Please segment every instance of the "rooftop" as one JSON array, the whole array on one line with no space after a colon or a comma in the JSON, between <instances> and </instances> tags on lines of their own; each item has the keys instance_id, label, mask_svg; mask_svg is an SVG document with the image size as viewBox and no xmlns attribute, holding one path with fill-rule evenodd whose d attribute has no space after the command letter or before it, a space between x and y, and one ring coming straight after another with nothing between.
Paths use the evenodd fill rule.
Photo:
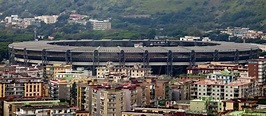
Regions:
<instances>
[{"instance_id":1,"label":"rooftop","mask_svg":"<svg viewBox=\"0 0 266 116\"><path fill-rule=\"evenodd\" d=\"M193 50L196 52L202 51L207 52L212 52L216 50L223 51L234 51L238 50L240 51L244 51L252 49L258 49L257 45L252 45L247 43L243 43L223 42L198 42L197 46L192 46L190 45L195 45L193 41L193 43L187 41L169 40L165 41L157 40L130 40L126 41L122 40L63 40L59 41L40 41L36 42L36 41L25 42L13 43L9 45L10 48L14 47L16 49L22 49L26 48L28 50L42 50L44 49L48 51L61 51L66 52L64 51L70 50L73 52L92 52L95 50L99 50L99 52L115 52L117 53L123 50L128 53L137 53L141 52L142 54L146 49L150 52L155 52L168 53L169 50L172 50L172 52L190 52ZM134 43L143 43L147 44L150 43L154 43L147 46L151 46L143 48L135 47L134 48ZM170 46L161 46L167 44L164 44L169 42ZM189 46L184 46L178 45L181 43L184 45L188 45ZM103 43L110 43L105 45ZM210 45L211 46L206 46L206 45Z\"/></svg>"}]
</instances>

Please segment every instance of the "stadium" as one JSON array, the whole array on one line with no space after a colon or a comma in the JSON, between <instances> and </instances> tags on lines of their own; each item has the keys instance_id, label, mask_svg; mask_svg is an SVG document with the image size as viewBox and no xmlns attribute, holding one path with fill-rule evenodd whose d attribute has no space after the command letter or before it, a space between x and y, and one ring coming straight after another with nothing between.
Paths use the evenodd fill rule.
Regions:
<instances>
[{"instance_id":1,"label":"stadium","mask_svg":"<svg viewBox=\"0 0 266 116\"><path fill-rule=\"evenodd\" d=\"M10 62L14 63L33 64L43 64L43 65L56 63L71 64L74 66L82 66L87 67L95 72L95 68L106 64L106 62L111 61L116 65L122 66L129 65L134 65L135 63L139 63L143 64L143 67L153 67L156 69L160 70L160 73L171 75L175 72L175 67L182 66L190 66L211 61L245 63L250 59L257 58L259 49L257 46L245 43L219 42L190 41L168 40L152 40L146 39L148 40L72 40L50 41L34 41L14 43L9 45Z\"/></svg>"}]
</instances>

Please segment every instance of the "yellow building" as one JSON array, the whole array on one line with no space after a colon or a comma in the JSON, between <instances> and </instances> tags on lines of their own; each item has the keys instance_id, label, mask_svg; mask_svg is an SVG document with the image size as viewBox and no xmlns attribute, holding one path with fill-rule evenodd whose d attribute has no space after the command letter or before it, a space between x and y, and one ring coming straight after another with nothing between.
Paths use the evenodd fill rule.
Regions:
<instances>
[{"instance_id":1,"label":"yellow building","mask_svg":"<svg viewBox=\"0 0 266 116\"><path fill-rule=\"evenodd\" d=\"M72 70L72 65L58 64L53 64L53 73L55 74L63 72L66 72L66 70Z\"/></svg>"},{"instance_id":2,"label":"yellow building","mask_svg":"<svg viewBox=\"0 0 266 116\"><path fill-rule=\"evenodd\" d=\"M43 89L44 89L43 87L44 83L40 80L39 82L35 81L30 82L32 81L29 80L35 80L32 78L28 78L26 82L22 82L26 80L21 78L17 78L13 83L0 83L0 98L9 97L7 96L22 97L33 97L44 96Z\"/></svg>"},{"instance_id":3,"label":"yellow building","mask_svg":"<svg viewBox=\"0 0 266 116\"><path fill-rule=\"evenodd\" d=\"M5 97L5 93L6 85L5 83L0 83L0 98L3 97Z\"/></svg>"},{"instance_id":4,"label":"yellow building","mask_svg":"<svg viewBox=\"0 0 266 116\"><path fill-rule=\"evenodd\" d=\"M77 86L77 99L76 99L78 110L85 110L84 105L84 100L87 94L84 93L88 92L89 94L90 86L97 86L98 84L98 82L94 80L90 80L88 81L86 82L88 83L78 83ZM88 110L87 108L86 110Z\"/></svg>"},{"instance_id":5,"label":"yellow building","mask_svg":"<svg viewBox=\"0 0 266 116\"><path fill-rule=\"evenodd\" d=\"M60 64L54 64L52 65L47 65L45 68L47 79L49 80L55 77L53 76L58 73L63 73L67 71L65 70L72 70L72 65Z\"/></svg>"},{"instance_id":6,"label":"yellow building","mask_svg":"<svg viewBox=\"0 0 266 116\"><path fill-rule=\"evenodd\" d=\"M27 82L25 83L24 84L24 97L30 97L39 96L43 96L43 82Z\"/></svg>"},{"instance_id":7,"label":"yellow building","mask_svg":"<svg viewBox=\"0 0 266 116\"><path fill-rule=\"evenodd\" d=\"M252 108L254 105L255 107L257 102L255 101L251 101L244 99L239 99L235 98L237 99L232 99L225 101L224 102L225 106L224 104L224 110L227 111L233 111L233 110L237 111L241 110L240 111L244 110L244 106L245 108L248 107Z\"/></svg>"},{"instance_id":8,"label":"yellow building","mask_svg":"<svg viewBox=\"0 0 266 116\"><path fill-rule=\"evenodd\" d=\"M73 115L76 116L90 116L90 113L87 111L75 111L77 112Z\"/></svg>"}]
</instances>

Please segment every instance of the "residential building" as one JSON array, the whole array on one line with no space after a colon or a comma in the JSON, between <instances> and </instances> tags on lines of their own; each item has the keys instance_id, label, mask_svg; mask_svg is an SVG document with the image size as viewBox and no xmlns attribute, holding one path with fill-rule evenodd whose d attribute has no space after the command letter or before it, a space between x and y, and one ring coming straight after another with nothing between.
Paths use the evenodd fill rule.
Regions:
<instances>
[{"instance_id":1,"label":"residential building","mask_svg":"<svg viewBox=\"0 0 266 116\"><path fill-rule=\"evenodd\" d=\"M169 84L169 80L167 79L159 79L155 80L155 90L154 88L155 92L155 100L157 101L165 99L169 99L169 93L170 89Z\"/></svg>"},{"instance_id":2,"label":"residential building","mask_svg":"<svg viewBox=\"0 0 266 116\"><path fill-rule=\"evenodd\" d=\"M203 36L202 41L207 42L211 41L212 40L208 37L204 37Z\"/></svg>"},{"instance_id":3,"label":"residential building","mask_svg":"<svg viewBox=\"0 0 266 116\"><path fill-rule=\"evenodd\" d=\"M102 20L104 21L94 20L90 19L89 21L90 21L93 27L93 30L110 30L111 28L111 22L108 21L110 20Z\"/></svg>"},{"instance_id":4,"label":"residential building","mask_svg":"<svg viewBox=\"0 0 266 116\"><path fill-rule=\"evenodd\" d=\"M96 116L100 115L102 116L106 116L113 115L120 116L122 111L128 111L132 110L134 106L145 106L146 104L146 86L141 85L139 81L136 81L139 79L131 80L127 80L121 79L118 81L114 81L111 76L110 78L106 78L105 80L100 79L96 80L92 80L86 84L84 83L78 83L77 88L77 102L78 110L81 110L90 112L90 115Z\"/></svg>"},{"instance_id":5,"label":"residential building","mask_svg":"<svg viewBox=\"0 0 266 116\"><path fill-rule=\"evenodd\" d=\"M257 82L255 78L245 78L247 79L242 78L237 80L226 84L221 81L217 80L213 80L209 79L202 80L194 83L195 87L195 88L197 91L197 98L201 98L205 96L211 96L214 98L212 99L221 100L226 100L236 98L245 98L257 96L261 94L258 90L258 86Z\"/></svg>"},{"instance_id":6,"label":"residential building","mask_svg":"<svg viewBox=\"0 0 266 116\"><path fill-rule=\"evenodd\" d=\"M47 106L56 105L60 103L60 100L53 100L45 98L10 98L6 99L3 103L3 116L18 116L15 112L19 113L19 111L18 110L23 107L28 106ZM23 113L27 113L27 112L20 112ZM29 113L31 112L28 112L28 114ZM23 109L21 110L23 111Z\"/></svg>"},{"instance_id":7,"label":"residential building","mask_svg":"<svg viewBox=\"0 0 266 116\"><path fill-rule=\"evenodd\" d=\"M186 36L184 37L180 37L180 41L200 41L202 39L199 37L190 36Z\"/></svg>"},{"instance_id":8,"label":"residential building","mask_svg":"<svg viewBox=\"0 0 266 116\"><path fill-rule=\"evenodd\" d=\"M5 93L6 87L5 89L6 85L5 83L0 83L0 98L2 98L6 96L5 94L6 92Z\"/></svg>"},{"instance_id":9,"label":"residential building","mask_svg":"<svg viewBox=\"0 0 266 116\"><path fill-rule=\"evenodd\" d=\"M71 70L73 69L69 70L67 69L63 72L64 71L60 72L62 71L56 73L55 75L54 73L54 78L57 79L63 78L69 80L76 78L85 77L90 77L92 76L92 72L84 69L85 68L80 67L78 68L76 69L78 70Z\"/></svg>"},{"instance_id":10,"label":"residential building","mask_svg":"<svg viewBox=\"0 0 266 116\"><path fill-rule=\"evenodd\" d=\"M223 71L217 71L216 73L216 71L212 73L207 74L207 77L206 78L214 80L220 80L225 84L235 81L240 76L239 72L235 72L229 71L226 69Z\"/></svg>"},{"instance_id":11,"label":"residential building","mask_svg":"<svg viewBox=\"0 0 266 116\"><path fill-rule=\"evenodd\" d=\"M49 94L51 98L60 99L70 100L70 86L67 80L63 80L62 78L62 80L58 79L59 80L50 80L48 84L49 86Z\"/></svg>"},{"instance_id":12,"label":"residential building","mask_svg":"<svg viewBox=\"0 0 266 116\"><path fill-rule=\"evenodd\" d=\"M44 67L44 75L45 73L44 77L46 80L47 81L53 79L56 74L59 73L65 73L67 70L70 71L72 70L72 65L62 64L54 64L52 65L48 65Z\"/></svg>"},{"instance_id":13,"label":"residential building","mask_svg":"<svg viewBox=\"0 0 266 116\"><path fill-rule=\"evenodd\" d=\"M151 74L151 69L149 68L141 68L143 67L139 64L136 64L132 67L122 67L114 66L112 62L107 62L107 65L103 67L98 67L96 68L97 72L97 78L103 78L108 77L109 74L119 74L124 75L131 78L142 78Z\"/></svg>"},{"instance_id":14,"label":"residential building","mask_svg":"<svg viewBox=\"0 0 266 116\"><path fill-rule=\"evenodd\" d=\"M244 39L263 39L264 33L261 31L251 30L248 28L235 27L233 28L228 28L225 30L220 32L224 33L229 34L227 35L238 37Z\"/></svg>"},{"instance_id":15,"label":"residential building","mask_svg":"<svg viewBox=\"0 0 266 116\"><path fill-rule=\"evenodd\" d=\"M29 105L18 107L16 111L13 113L17 116L27 116L31 115L42 116L70 116L75 114L76 112L76 108L74 107L69 106L67 103L53 103L55 104L43 105Z\"/></svg>"},{"instance_id":16,"label":"residential building","mask_svg":"<svg viewBox=\"0 0 266 116\"><path fill-rule=\"evenodd\" d=\"M92 87L92 99L91 104L86 104L90 106L87 107L92 107L91 115L96 116L100 115L103 116L115 115L118 116L122 115L122 111L132 110L135 105L136 107L136 87L132 85L126 84L106 84L100 86L96 86ZM85 99L85 101L88 100L90 99Z\"/></svg>"},{"instance_id":17,"label":"residential building","mask_svg":"<svg viewBox=\"0 0 266 116\"><path fill-rule=\"evenodd\" d=\"M21 77L17 78L1 78L0 90L3 90L0 93L0 97L16 96L19 97L31 97L44 96L43 92L43 88L44 82L43 84L42 78L26 77Z\"/></svg>"},{"instance_id":18,"label":"residential building","mask_svg":"<svg viewBox=\"0 0 266 116\"><path fill-rule=\"evenodd\" d=\"M188 79L174 79L170 80L169 84L170 88L169 95L169 100L175 101L184 100L188 100L192 99L191 96L191 87L195 81Z\"/></svg>"},{"instance_id":19,"label":"residential building","mask_svg":"<svg viewBox=\"0 0 266 116\"><path fill-rule=\"evenodd\" d=\"M211 63L200 64L195 66L189 67L187 69L187 74L207 74L219 71L222 71L226 69L233 72L237 71L238 72L248 72L248 69L247 68L243 66L238 64L229 63L213 62L209 62Z\"/></svg>"},{"instance_id":20,"label":"residential building","mask_svg":"<svg viewBox=\"0 0 266 116\"><path fill-rule=\"evenodd\" d=\"M69 18L68 23L74 23L84 25L86 25L88 21L87 20L88 16L84 15L76 14L70 14Z\"/></svg>"},{"instance_id":21,"label":"residential building","mask_svg":"<svg viewBox=\"0 0 266 116\"><path fill-rule=\"evenodd\" d=\"M75 111L77 112L73 115L76 116L90 116L90 112L86 111Z\"/></svg>"},{"instance_id":22,"label":"residential building","mask_svg":"<svg viewBox=\"0 0 266 116\"><path fill-rule=\"evenodd\" d=\"M141 87L146 87L146 91L145 96L146 96L145 101L146 99L146 104L150 106L155 106L159 103L156 101L163 100L168 100L170 99L170 95L169 94L171 93L169 83L169 79L163 79L162 77L152 76L148 76L150 77L144 77L146 78L142 80L138 79L135 80L139 80L139 85L143 86Z\"/></svg>"},{"instance_id":23,"label":"residential building","mask_svg":"<svg viewBox=\"0 0 266 116\"><path fill-rule=\"evenodd\" d=\"M17 21L18 21L19 17L18 19L18 15L12 15L9 17L5 17L4 21L7 23L11 24L12 22Z\"/></svg>"},{"instance_id":24,"label":"residential building","mask_svg":"<svg viewBox=\"0 0 266 116\"><path fill-rule=\"evenodd\" d=\"M201 97L203 98L199 99L190 100L190 108L188 112L192 114L204 114L213 115L217 115L224 111L223 105L224 106L223 102L220 100L214 100L210 97Z\"/></svg>"},{"instance_id":25,"label":"residential building","mask_svg":"<svg viewBox=\"0 0 266 116\"><path fill-rule=\"evenodd\" d=\"M96 79L92 79L92 80L86 82L88 83L77 83L77 98L76 105L78 108L78 110L85 111L91 111L91 109L88 109L92 107L85 107L88 106L84 104L91 104L91 100L86 101L88 103L85 103L85 96L86 97L88 97L88 99L92 99L91 97L92 93L91 90L92 90L90 86L96 86L100 85L97 81Z\"/></svg>"},{"instance_id":26,"label":"residential building","mask_svg":"<svg viewBox=\"0 0 266 116\"><path fill-rule=\"evenodd\" d=\"M40 20L39 19L31 18L23 18L23 19L18 17L18 15L12 15L9 17L5 17L4 21L6 24L6 26L12 25L11 26L23 29L29 27L27 26L33 25L38 27L41 26Z\"/></svg>"},{"instance_id":27,"label":"residential building","mask_svg":"<svg viewBox=\"0 0 266 116\"><path fill-rule=\"evenodd\" d=\"M43 86L44 84L42 76L42 70L37 68L38 67L22 67L15 65L11 66L2 66L0 69L0 97L6 97L10 96L19 97L33 97L44 96L43 90L44 90Z\"/></svg>"},{"instance_id":28,"label":"residential building","mask_svg":"<svg viewBox=\"0 0 266 116\"><path fill-rule=\"evenodd\" d=\"M145 116L143 115L148 116L186 116L186 114L185 110L180 109L164 108L148 107L135 107L137 108L133 108L135 109L131 111L126 111L122 112L122 115L120 116Z\"/></svg>"},{"instance_id":29,"label":"residential building","mask_svg":"<svg viewBox=\"0 0 266 116\"><path fill-rule=\"evenodd\" d=\"M56 15L50 15L52 16L46 15L42 15L44 16L39 16L35 17L35 19L39 19L45 23L48 24L52 24L57 22L57 18L60 16Z\"/></svg>"},{"instance_id":30,"label":"residential building","mask_svg":"<svg viewBox=\"0 0 266 116\"><path fill-rule=\"evenodd\" d=\"M260 59L256 59L249 61L248 66L248 75L252 77L256 77L258 80L259 84L264 85L262 84L266 83L266 58L262 57L258 58Z\"/></svg>"},{"instance_id":31,"label":"residential building","mask_svg":"<svg viewBox=\"0 0 266 116\"><path fill-rule=\"evenodd\" d=\"M245 106L252 107L257 106L257 101L254 101L248 100L244 98L234 98L236 99L231 99L223 101L224 103L224 110L227 111L237 111L241 110L240 111L244 110Z\"/></svg>"}]
</instances>

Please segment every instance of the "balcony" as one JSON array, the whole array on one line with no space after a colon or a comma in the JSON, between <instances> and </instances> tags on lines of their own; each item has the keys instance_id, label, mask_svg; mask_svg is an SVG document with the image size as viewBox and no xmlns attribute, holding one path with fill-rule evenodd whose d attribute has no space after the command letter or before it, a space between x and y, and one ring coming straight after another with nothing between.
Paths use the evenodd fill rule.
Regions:
<instances>
[{"instance_id":1,"label":"balcony","mask_svg":"<svg viewBox=\"0 0 266 116\"><path fill-rule=\"evenodd\" d=\"M109 104L108 109L114 109L117 108L113 105L114 106L110 105Z\"/></svg>"}]
</instances>

